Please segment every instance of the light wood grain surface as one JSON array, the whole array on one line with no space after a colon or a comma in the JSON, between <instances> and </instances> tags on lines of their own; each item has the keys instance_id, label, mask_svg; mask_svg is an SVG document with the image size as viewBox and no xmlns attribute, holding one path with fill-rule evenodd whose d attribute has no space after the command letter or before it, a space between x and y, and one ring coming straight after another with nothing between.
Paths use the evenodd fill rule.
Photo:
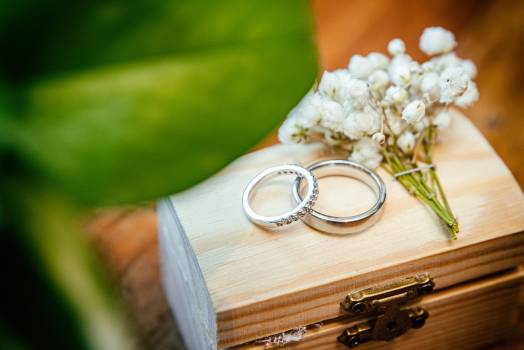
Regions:
<instances>
[{"instance_id":1,"label":"light wood grain surface","mask_svg":"<svg viewBox=\"0 0 524 350\"><path fill-rule=\"evenodd\" d=\"M487 138L517 178L520 184L524 186L524 119L522 115L524 108L524 66L521 61L524 56L524 1L452 1L378 0L374 1L358 0L346 1L321 0L313 2L317 27L317 37L323 66L330 69L345 65L351 54L372 51L383 51L388 41L393 37L402 37L407 43L408 49L417 59L423 56L415 49L419 35L425 26L442 25L454 31L458 38L460 55L474 59L479 68L478 82L481 94L481 100L468 111L468 115ZM181 342L160 285L159 276L155 213L152 208L142 207L106 209L98 211L88 226L92 237L108 267L121 287L123 296L129 305L139 333L149 347L157 349L181 349ZM266 146L275 143L276 139L273 134L260 146ZM518 345L499 346L499 349L517 349ZM524 322L520 334L524 345Z\"/></svg>"},{"instance_id":2,"label":"light wood grain surface","mask_svg":"<svg viewBox=\"0 0 524 350\"><path fill-rule=\"evenodd\" d=\"M377 224L362 233L340 236L322 234L301 222L278 232L265 230L251 223L245 216L240 206L243 189L256 174L268 167L298 161L305 165L325 157L333 157L322 145L280 145L267 148L240 158L214 177L195 187L172 198L175 210L196 255L217 314L219 345L230 346L297 327L337 317L341 314L339 302L349 291L369 286L385 279L428 271L435 280L438 289L524 263L524 196L510 172L467 118L454 112L452 126L436 150L438 171L452 207L460 222L461 232L457 241L449 241L445 230L433 215L382 169L377 170L385 182L388 194L383 216ZM291 208L290 189L293 179L260 186L256 200L262 213L287 211ZM332 209L345 202L344 193L335 189L345 187L344 178L337 177L338 182L321 183L319 199L330 203ZM329 190L333 197L324 198L322 190Z\"/></svg>"},{"instance_id":3,"label":"light wood grain surface","mask_svg":"<svg viewBox=\"0 0 524 350\"><path fill-rule=\"evenodd\" d=\"M463 350L474 349L491 344L508 336L515 324L516 310L514 306L519 300L524 274L523 270L517 270L492 278L483 279L455 287L428 296L409 307L421 307L428 311L430 316L423 328L412 330L391 342L369 342L359 346L358 350L439 349L459 349ZM351 319L337 319L308 327L303 339L299 342L288 344L286 348L292 349L311 350L334 349L343 350L348 348L337 342L337 338L345 329L360 323ZM263 340L233 349L235 350L251 350L278 349L278 345L267 346Z\"/></svg>"}]
</instances>

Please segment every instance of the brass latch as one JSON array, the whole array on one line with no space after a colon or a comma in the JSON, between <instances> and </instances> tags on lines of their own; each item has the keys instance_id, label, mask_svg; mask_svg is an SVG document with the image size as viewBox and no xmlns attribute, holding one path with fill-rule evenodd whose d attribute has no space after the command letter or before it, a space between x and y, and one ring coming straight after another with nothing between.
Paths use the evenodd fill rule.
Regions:
<instances>
[{"instance_id":1,"label":"brass latch","mask_svg":"<svg viewBox=\"0 0 524 350\"><path fill-rule=\"evenodd\" d=\"M369 288L349 294L341 304L342 309L356 316L370 317L370 319L347 329L338 337L338 341L351 348L370 340L380 340L389 341L403 334L409 329L422 327L429 315L427 311L421 308L410 309L405 307L407 303L417 298L432 292L434 287L434 283L428 274L424 273L416 276L408 277L382 286Z\"/></svg>"}]
</instances>

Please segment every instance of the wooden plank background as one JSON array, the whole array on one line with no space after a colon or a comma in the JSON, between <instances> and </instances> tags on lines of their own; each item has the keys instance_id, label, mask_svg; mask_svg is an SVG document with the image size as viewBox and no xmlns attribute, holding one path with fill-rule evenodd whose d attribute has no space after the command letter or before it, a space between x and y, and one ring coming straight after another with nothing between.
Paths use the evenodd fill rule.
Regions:
<instances>
[{"instance_id":1,"label":"wooden plank background","mask_svg":"<svg viewBox=\"0 0 524 350\"><path fill-rule=\"evenodd\" d=\"M399 37L406 41L408 52L418 59L423 59L423 55L418 50L418 39L425 26L442 25L456 33L459 44L458 52L460 56L474 59L479 69L478 82L481 98L477 104L466 112L487 138L512 171L522 187L524 183L524 57L524 0L477 1L471 0L458 2L449 0L433 1L399 0L320 0L312 2L316 24L316 33L321 63L324 68L331 69L345 66L350 56L357 53L365 54L370 51L384 51L389 39ZM123 297L130 306L132 318L147 347L157 349L181 349L182 345L160 284L156 228L156 216L153 206L133 207L98 210L87 225L90 236L97 247L108 268L120 285ZM512 344L500 345L496 349L516 349L524 345L524 322ZM275 143L276 138L274 133L261 143L260 147Z\"/></svg>"}]
</instances>

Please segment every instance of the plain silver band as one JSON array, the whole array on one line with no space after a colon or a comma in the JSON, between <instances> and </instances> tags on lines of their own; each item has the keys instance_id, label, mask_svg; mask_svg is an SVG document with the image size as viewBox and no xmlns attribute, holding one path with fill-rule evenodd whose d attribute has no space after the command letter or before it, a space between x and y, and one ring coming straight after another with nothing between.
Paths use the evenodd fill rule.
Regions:
<instances>
[{"instance_id":1,"label":"plain silver band","mask_svg":"<svg viewBox=\"0 0 524 350\"><path fill-rule=\"evenodd\" d=\"M318 196L318 185L315 177L312 172L298 165L282 165L269 168L263 171L257 175L249 182L244 191L242 201L243 208L250 221L260 226L273 229L282 226L290 224L306 216L311 210ZM288 212L278 216L263 216L256 213L251 207L250 203L251 195L254 189L261 181L277 175L285 175L288 174L294 174L298 176L297 179L305 179L308 186L306 194L303 199L298 200L295 208Z\"/></svg>"},{"instance_id":2,"label":"plain silver band","mask_svg":"<svg viewBox=\"0 0 524 350\"><path fill-rule=\"evenodd\" d=\"M386 197L386 188L383 181L376 173L357 163L346 160L327 160L315 163L307 168L319 178L330 176L346 176L354 178L364 183L374 190L377 196L377 200L371 208L360 214L352 216L342 217L337 217L328 215L312 210L308 216L301 218L306 224L318 230L329 233L340 234L352 233L361 231L373 225L380 217ZM295 182L293 188L293 196L297 202L301 202L301 190L302 182L299 177Z\"/></svg>"}]
</instances>

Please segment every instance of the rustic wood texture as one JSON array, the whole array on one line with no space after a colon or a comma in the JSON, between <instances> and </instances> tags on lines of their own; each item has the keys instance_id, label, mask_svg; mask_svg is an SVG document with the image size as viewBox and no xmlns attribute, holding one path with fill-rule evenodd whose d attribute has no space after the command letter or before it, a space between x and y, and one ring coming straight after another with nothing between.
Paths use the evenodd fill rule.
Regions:
<instances>
[{"instance_id":1,"label":"rustic wood texture","mask_svg":"<svg viewBox=\"0 0 524 350\"><path fill-rule=\"evenodd\" d=\"M430 295L413 304L412 307L421 307L428 311L430 316L422 329L410 331L391 342L372 341L358 346L359 350L429 349L436 350L459 349L463 350L480 348L506 338L515 330L517 311L514 306L519 300L524 274L523 270L517 270L501 275L450 288L450 289ZM289 343L286 348L305 350L347 350L346 346L337 342L337 338L345 329L360 323L354 319L339 319L312 326L308 328L304 337L300 342ZM269 345L262 339L253 343L235 348L235 350L253 350L278 349L278 345Z\"/></svg>"},{"instance_id":2,"label":"rustic wood texture","mask_svg":"<svg viewBox=\"0 0 524 350\"><path fill-rule=\"evenodd\" d=\"M427 271L435 280L438 289L524 263L524 195L509 171L468 118L453 112L453 126L445 135L445 140L435 149L438 171L455 214L460 218L461 232L457 241L450 242L444 229L433 215L382 169L377 170L385 182L388 194L383 216L376 225L359 234L336 236L323 234L302 223L285 228L282 232L268 231L250 223L240 206L243 189L256 174L270 166L298 161L307 165L318 159L333 157L323 145L277 145L244 156L207 181L172 198L181 225L191 244L205 279L217 317L219 346L230 346L297 327L341 316L339 302L348 291L372 285L382 280ZM291 176L287 182L279 179L259 188L254 199L260 212L269 215L292 209L290 197ZM319 202L329 209L340 207L342 202L349 211L361 200L348 200L358 198L344 191L348 180L335 176L330 182L319 180Z\"/></svg>"},{"instance_id":3,"label":"rustic wood texture","mask_svg":"<svg viewBox=\"0 0 524 350\"><path fill-rule=\"evenodd\" d=\"M487 138L518 179L520 185L524 186L524 119L521 114L524 109L524 65L520 62L524 56L524 1L454 1L378 0L374 1L358 0L347 1L320 0L313 1L317 30L317 38L322 65L328 69L344 66L351 54L372 51L383 51L388 41L393 37L401 37L407 42L409 52L419 59L423 56L416 49L418 37L424 27L431 25L443 25L456 33L460 45L458 51L461 56L473 58L479 69L478 83L481 94L481 100L467 112L470 117ZM154 210L147 207L100 210L89 224L91 235L108 267L120 284L124 298L129 305L140 332L148 346L155 349L176 349L183 348L161 287L159 277L156 217ZM506 346L501 345L496 349L517 349L524 341L524 322L521 322L520 342ZM258 147L266 146L277 142L274 133Z\"/></svg>"}]
</instances>

